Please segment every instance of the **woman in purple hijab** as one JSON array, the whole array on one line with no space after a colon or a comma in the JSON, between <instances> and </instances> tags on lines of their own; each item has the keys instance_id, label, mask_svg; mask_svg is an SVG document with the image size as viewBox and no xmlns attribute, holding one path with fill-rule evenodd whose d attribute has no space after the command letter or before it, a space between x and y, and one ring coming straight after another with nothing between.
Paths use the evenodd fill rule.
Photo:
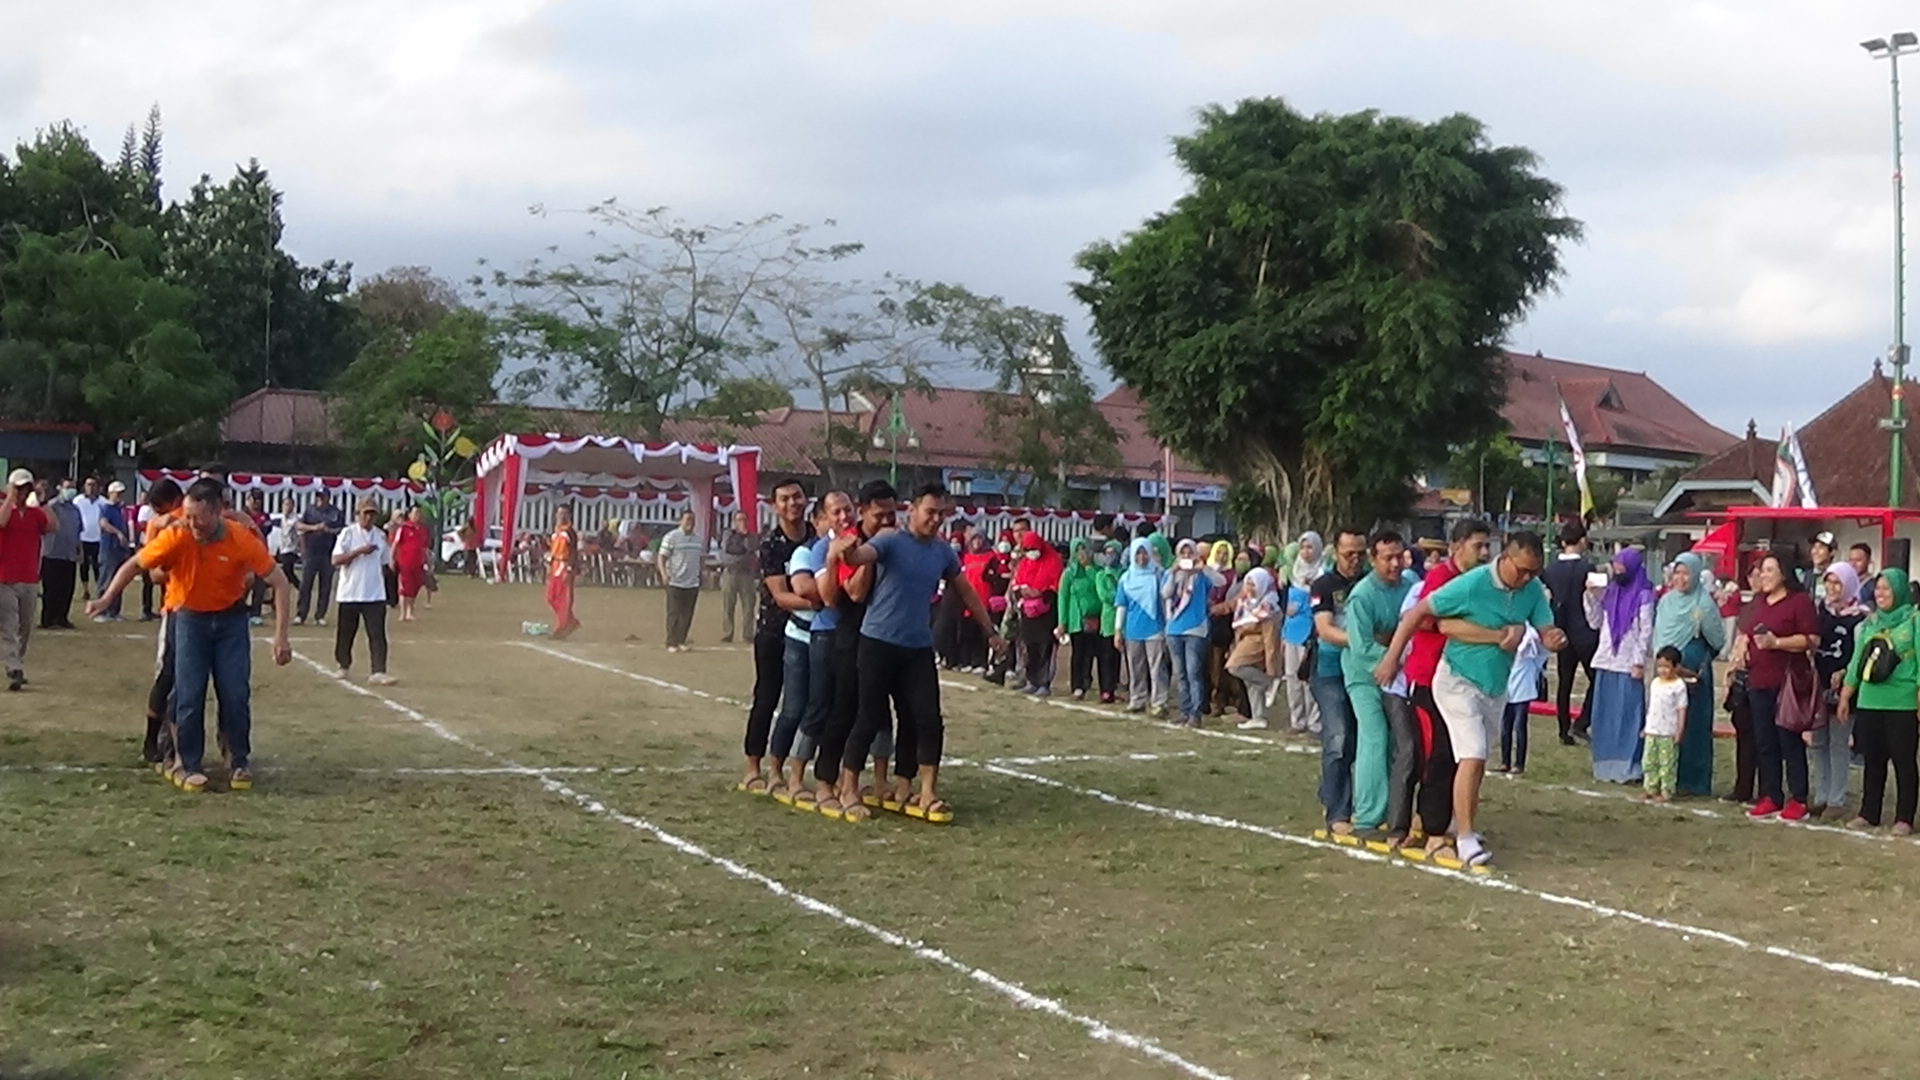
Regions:
<instances>
[{"instance_id":1,"label":"woman in purple hijab","mask_svg":"<svg viewBox=\"0 0 1920 1080\"><path fill-rule=\"evenodd\" d=\"M1619 783L1639 783L1643 777L1641 736L1645 712L1645 674L1649 659L1654 626L1655 591L1645 569L1643 550L1629 547L1616 554L1609 568L1608 580L1603 587L1589 587L1584 597L1588 623L1599 631L1600 640L1592 664L1592 697L1585 712L1590 721L1590 741L1595 779Z\"/></svg>"}]
</instances>

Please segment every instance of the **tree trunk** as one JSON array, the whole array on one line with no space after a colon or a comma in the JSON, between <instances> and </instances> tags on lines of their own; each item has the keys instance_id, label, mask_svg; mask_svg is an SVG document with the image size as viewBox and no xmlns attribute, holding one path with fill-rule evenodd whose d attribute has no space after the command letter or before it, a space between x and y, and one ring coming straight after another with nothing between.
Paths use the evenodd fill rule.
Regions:
<instances>
[{"instance_id":1,"label":"tree trunk","mask_svg":"<svg viewBox=\"0 0 1920 1080\"><path fill-rule=\"evenodd\" d=\"M1272 501L1275 527L1282 541L1291 540L1310 528L1324 532L1340 527L1339 510L1331 480L1331 471L1324 457L1311 450L1290 453L1278 452L1266 446L1250 445L1243 449L1242 467L1244 478L1258 487Z\"/></svg>"}]
</instances>

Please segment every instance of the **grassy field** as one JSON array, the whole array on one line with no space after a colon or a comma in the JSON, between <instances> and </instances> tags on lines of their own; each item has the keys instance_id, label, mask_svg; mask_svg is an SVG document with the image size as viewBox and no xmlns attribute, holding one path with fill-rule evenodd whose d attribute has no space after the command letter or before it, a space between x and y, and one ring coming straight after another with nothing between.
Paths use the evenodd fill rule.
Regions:
<instances>
[{"instance_id":1,"label":"grassy field","mask_svg":"<svg viewBox=\"0 0 1920 1080\"><path fill-rule=\"evenodd\" d=\"M1316 757L1284 738L1181 731L1101 710L1035 702L958 676L945 694L957 824L943 829L887 816L856 827L730 792L752 670L744 647L720 647L714 595L703 597L692 654L665 655L658 592L583 591L581 635L563 645L516 636L521 619L541 615L537 590L454 581L420 622L395 629L394 688L376 691L332 681L329 630L297 630L294 665L256 668L256 790L186 797L135 765L152 648L131 623L36 639L28 691L0 703L0 1062L102 1077L1281 1077L1865 1077L1910 1075L1920 994L1920 844L1803 827L1751 824L1720 802L1653 808L1584 781L1585 753L1560 747L1540 719L1527 779L1491 782L1486 825L1500 873L1474 880L1314 843Z\"/></svg>"}]
</instances>

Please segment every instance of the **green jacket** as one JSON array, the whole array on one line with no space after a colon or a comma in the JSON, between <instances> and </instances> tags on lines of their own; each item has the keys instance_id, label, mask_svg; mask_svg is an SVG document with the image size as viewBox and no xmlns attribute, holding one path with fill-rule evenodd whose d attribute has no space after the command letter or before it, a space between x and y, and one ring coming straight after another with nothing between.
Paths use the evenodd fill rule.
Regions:
<instances>
[{"instance_id":1,"label":"green jacket","mask_svg":"<svg viewBox=\"0 0 1920 1080\"><path fill-rule=\"evenodd\" d=\"M1078 556L1089 547L1085 539L1077 538L1071 542L1066 567L1061 576L1058 588L1061 616L1059 626L1069 633L1082 632L1084 619L1102 617L1102 607L1110 609L1112 604L1110 591L1104 605L1101 599L1097 580L1100 568L1090 564L1083 566L1078 563Z\"/></svg>"},{"instance_id":2,"label":"green jacket","mask_svg":"<svg viewBox=\"0 0 1920 1080\"><path fill-rule=\"evenodd\" d=\"M1910 607L1904 606L1891 613L1874 612L1856 629L1854 651L1844 678L1844 685L1855 691L1855 707L1863 709L1910 711L1915 709L1920 690L1920 647L1916 647L1917 633L1916 612ZM1890 678L1880 682L1864 682L1862 676L1863 664L1871 642L1877 638L1886 638L1900 659Z\"/></svg>"}]
</instances>

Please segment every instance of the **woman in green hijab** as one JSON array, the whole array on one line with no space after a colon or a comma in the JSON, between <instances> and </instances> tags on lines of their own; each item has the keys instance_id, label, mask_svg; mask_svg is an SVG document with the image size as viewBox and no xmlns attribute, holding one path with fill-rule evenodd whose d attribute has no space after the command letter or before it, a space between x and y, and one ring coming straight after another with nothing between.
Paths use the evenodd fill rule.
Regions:
<instances>
[{"instance_id":1,"label":"woman in green hijab","mask_svg":"<svg viewBox=\"0 0 1920 1080\"><path fill-rule=\"evenodd\" d=\"M1095 586L1101 614L1101 632L1095 656L1100 703L1113 704L1116 699L1120 670L1121 653L1114 645L1116 630L1116 593L1120 579L1125 546L1117 540L1107 540L1096 560Z\"/></svg>"},{"instance_id":2,"label":"woman in green hijab","mask_svg":"<svg viewBox=\"0 0 1920 1080\"><path fill-rule=\"evenodd\" d=\"M1894 834L1911 835L1920 792L1920 767L1916 761L1916 749L1920 744L1920 720L1916 716L1916 696L1920 691L1920 649L1916 649L1916 619L1908 574L1900 568L1883 569L1874 585L1874 610L1857 628L1853 655L1845 675L1837 707L1840 717L1854 717L1854 744L1864 759L1862 802L1857 816L1849 823L1854 829L1880 826L1887 768L1891 764L1896 782Z\"/></svg>"},{"instance_id":3,"label":"woman in green hijab","mask_svg":"<svg viewBox=\"0 0 1920 1080\"><path fill-rule=\"evenodd\" d=\"M1725 627L1713 600L1701 557L1690 552L1679 555L1668 579L1668 588L1656 608L1653 641L1654 652L1671 645L1682 653L1681 667L1697 674L1689 689L1687 712L1679 753L1676 790L1682 795L1710 796L1714 750L1713 737L1714 707L1712 662L1724 643Z\"/></svg>"},{"instance_id":4,"label":"woman in green hijab","mask_svg":"<svg viewBox=\"0 0 1920 1080\"><path fill-rule=\"evenodd\" d=\"M1070 689L1073 700L1084 700L1093 683L1098 638L1101 625L1101 605L1097 583L1098 571L1088 539L1076 538L1071 541L1067 564L1059 580L1058 591L1061 616L1058 626L1070 636Z\"/></svg>"}]
</instances>

